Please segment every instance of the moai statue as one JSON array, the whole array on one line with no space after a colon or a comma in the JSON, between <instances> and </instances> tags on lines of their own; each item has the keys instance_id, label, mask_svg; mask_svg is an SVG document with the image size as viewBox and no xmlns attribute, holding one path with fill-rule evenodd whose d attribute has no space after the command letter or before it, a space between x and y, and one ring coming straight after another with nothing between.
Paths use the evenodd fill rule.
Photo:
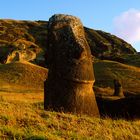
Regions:
<instances>
[{"instance_id":1,"label":"moai statue","mask_svg":"<svg viewBox=\"0 0 140 140\"><path fill-rule=\"evenodd\" d=\"M122 85L120 80L114 79L114 96L117 96L124 97Z\"/></svg>"},{"instance_id":2,"label":"moai statue","mask_svg":"<svg viewBox=\"0 0 140 140\"><path fill-rule=\"evenodd\" d=\"M49 108L54 110L59 111L69 112L77 114L86 114L92 116L99 117L99 113L94 93L93 89L93 85L95 81L91 56L91 52L89 46L85 37L84 29L82 24L80 20L74 16L58 14L53 16L49 19L48 28L48 44L46 54L46 63L49 69L47 82L45 80L44 87L44 108L49 110Z\"/></svg>"}]
</instances>

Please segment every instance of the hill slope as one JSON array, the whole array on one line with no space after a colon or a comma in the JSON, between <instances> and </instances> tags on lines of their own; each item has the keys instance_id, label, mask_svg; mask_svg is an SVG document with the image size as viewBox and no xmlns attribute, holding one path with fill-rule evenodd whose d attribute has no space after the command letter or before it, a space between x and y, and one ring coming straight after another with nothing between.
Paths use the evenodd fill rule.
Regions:
<instances>
[{"instance_id":1,"label":"hill slope","mask_svg":"<svg viewBox=\"0 0 140 140\"><path fill-rule=\"evenodd\" d=\"M39 65L44 64L44 52L46 51L47 39L47 21L26 21L4 20L0 20L0 62L5 63L15 61L14 63L4 64L0 64L0 113L0 139L73 139L123 139L140 139L140 123L138 120L134 121L103 119L90 118L86 116L77 116L69 114L44 111L43 106L43 91L44 81L47 77L48 71L47 69L25 61L15 62L19 59L34 58L30 60ZM126 95L140 95L140 73L139 62L140 58L136 53L134 48L123 40L106 32L85 28L85 33L93 55L101 59L110 59L118 61L118 60L126 64L119 63L119 62L103 60L96 60L94 64L95 80L96 78L95 87L95 94L107 95L107 98L103 96L97 96L98 107L103 115L113 113L116 118L116 113L121 107L122 115L124 112L128 114L127 110L129 110L128 105L133 111L134 109L139 112L139 98L136 97L131 103L131 98L127 97L118 100L118 97L113 100L109 96L113 94L113 80L117 78L121 80ZM137 114L133 113L134 117ZM135 60L131 58L137 58Z\"/></svg>"},{"instance_id":2,"label":"hill slope","mask_svg":"<svg viewBox=\"0 0 140 140\"><path fill-rule=\"evenodd\" d=\"M100 58L109 57L113 55L113 56L116 55L116 56L124 54L135 54L136 52L136 50L128 43L122 39L117 37L118 36L113 35L109 33L103 32L105 31L91 29L87 28L85 28L85 31L87 38L89 44L91 49L92 55L97 57Z\"/></svg>"},{"instance_id":3,"label":"hill slope","mask_svg":"<svg viewBox=\"0 0 140 140\"><path fill-rule=\"evenodd\" d=\"M21 89L26 90L31 89L42 90L44 85L43 84L44 81L47 77L47 69L38 66L27 62L15 62L17 63L12 63L0 65L0 75L1 91L3 90L14 91L12 90L19 91L17 90L21 91Z\"/></svg>"},{"instance_id":4,"label":"hill slope","mask_svg":"<svg viewBox=\"0 0 140 140\"><path fill-rule=\"evenodd\" d=\"M47 41L48 35L47 26L48 22L46 21L26 21L6 20L0 20L0 62L5 63L9 62L14 60L16 56L15 51L19 55L20 55L16 60L21 58L22 56L22 59L32 60L36 60L35 62L40 65L44 62L44 51L46 51ZM85 28L85 31L86 37L91 49L92 55L101 58L106 57L110 57L110 55L131 54L136 54L136 50L128 43L121 39L115 36L108 33L87 28ZM27 55L29 56L25 56L25 54Z\"/></svg>"},{"instance_id":5,"label":"hill slope","mask_svg":"<svg viewBox=\"0 0 140 140\"><path fill-rule=\"evenodd\" d=\"M96 79L95 86L104 87L108 87L113 88L113 80L116 79L120 79L122 82L123 87L125 92L134 93L140 94L140 68L132 66L131 66L117 62L113 61L103 60L101 62L101 60L97 62L95 62L94 67L95 77Z\"/></svg>"},{"instance_id":6,"label":"hill slope","mask_svg":"<svg viewBox=\"0 0 140 140\"><path fill-rule=\"evenodd\" d=\"M101 60L94 63L94 70L96 82L95 83L95 87L98 87L104 89L101 94L113 94L113 89L114 85L113 84L113 80L117 78L121 80L125 92L133 94L140 94L140 68L123 64L118 62L111 61L105 60ZM38 89L42 90L44 85L44 80L47 78L48 70L42 67L26 62L15 62L17 63L13 63L0 65L0 75L1 91L4 90L8 90L8 91L13 89L14 91L19 89L23 86L23 89ZM109 93L107 92L110 91Z\"/></svg>"}]
</instances>

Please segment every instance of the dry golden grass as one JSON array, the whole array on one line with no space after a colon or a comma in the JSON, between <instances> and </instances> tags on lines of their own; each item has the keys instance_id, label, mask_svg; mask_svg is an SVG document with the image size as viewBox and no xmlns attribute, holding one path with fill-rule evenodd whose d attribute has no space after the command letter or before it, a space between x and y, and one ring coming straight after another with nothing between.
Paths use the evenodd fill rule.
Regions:
<instances>
[{"instance_id":1,"label":"dry golden grass","mask_svg":"<svg viewBox=\"0 0 140 140\"><path fill-rule=\"evenodd\" d=\"M27 90L33 89L38 90L42 90L44 86L44 82L47 77L48 70L42 67L32 64L28 62L16 62L8 64L0 65L0 82L1 86L0 91L6 90L11 91L16 91L17 93L18 89L21 93L21 89L25 90L27 93Z\"/></svg>"},{"instance_id":2,"label":"dry golden grass","mask_svg":"<svg viewBox=\"0 0 140 140\"><path fill-rule=\"evenodd\" d=\"M140 55L139 54L131 55L133 54L129 54L125 55L122 55L122 56L125 61L123 62L129 65L140 67Z\"/></svg>"},{"instance_id":3,"label":"dry golden grass","mask_svg":"<svg viewBox=\"0 0 140 140\"><path fill-rule=\"evenodd\" d=\"M106 119L92 118L85 116L78 116L70 114L66 114L62 112L58 113L53 111L44 111L43 106L43 83L47 75L47 69L40 67L30 63L24 62L21 63L18 62L9 64L0 65L0 81L1 85L0 92L0 139L4 140L23 139L53 139L51 140L60 139L60 140L67 139L77 139L110 140L140 140L140 120L131 121L121 120L123 119L113 120L107 117ZM97 86L95 89L102 94L107 95L111 95L112 89L109 82L116 76L121 77L128 85L125 85L124 88L129 89L129 84L136 87L130 90L134 91L138 91L138 86L135 85L131 80L133 77L134 81L139 81L140 72L139 68L129 66L115 62L109 61L101 61L95 64L95 70L96 82L102 82L97 84L102 84L107 85L105 89Z\"/></svg>"},{"instance_id":4,"label":"dry golden grass","mask_svg":"<svg viewBox=\"0 0 140 140\"><path fill-rule=\"evenodd\" d=\"M44 139L55 140L73 139L94 140L140 140L140 120L131 121L121 120L113 120L109 118L103 119L87 117L88 116L78 116L70 114L60 113L55 112L51 111L43 111L43 92L37 93L6 93L1 92L0 95L0 139L5 140L12 140L33 139L46 140Z\"/></svg>"},{"instance_id":5,"label":"dry golden grass","mask_svg":"<svg viewBox=\"0 0 140 140\"><path fill-rule=\"evenodd\" d=\"M121 80L122 80L122 84L125 92L128 92L132 94L140 94L140 68L123 64L118 62L103 60L105 61L99 61L94 64L95 79L95 84L96 88L95 89L96 93L101 94L108 95L112 95L114 91L113 90L114 85L113 84L113 80L117 78ZM47 78L48 70L42 67L26 62L15 62L17 63L12 63L8 64L0 65L0 81L1 87L0 91L6 91L11 92L15 91L20 93L22 88L24 92L29 92L34 89L37 90L43 90L44 84L44 80Z\"/></svg>"}]
</instances>

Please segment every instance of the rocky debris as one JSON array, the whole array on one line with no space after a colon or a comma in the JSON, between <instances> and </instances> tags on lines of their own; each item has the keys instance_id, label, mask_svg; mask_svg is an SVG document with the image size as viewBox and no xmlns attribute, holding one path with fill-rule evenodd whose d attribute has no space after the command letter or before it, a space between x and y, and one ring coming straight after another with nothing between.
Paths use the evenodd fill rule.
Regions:
<instances>
[{"instance_id":1,"label":"rocky debris","mask_svg":"<svg viewBox=\"0 0 140 140\"><path fill-rule=\"evenodd\" d=\"M116 79L114 79L114 96L124 97L122 85L120 80Z\"/></svg>"},{"instance_id":2,"label":"rocky debris","mask_svg":"<svg viewBox=\"0 0 140 140\"><path fill-rule=\"evenodd\" d=\"M39 47L42 51L42 53L36 53L36 60L37 58L36 64L40 65L45 65L44 53L46 52L46 47L48 43L48 28L47 30L48 22L46 21L28 21L6 20L2 20L1 18L0 23L0 49L7 49L4 47L14 42L17 40L23 40L18 44L20 44L20 48L25 47L25 41L32 43ZM117 61L124 63L124 61L125 61L121 55L126 54L136 54L136 50L128 43L121 39L109 33L103 32L105 31L96 30L88 28L85 27L84 30L86 37L88 43L90 47L92 55L100 59L107 59ZM10 53L8 49L6 54L4 51L4 53L0 51L0 61L2 58L3 62L4 62L8 61L6 60L7 56L6 55ZM39 60L41 57L41 61ZM26 48L29 49L31 48Z\"/></svg>"},{"instance_id":3,"label":"rocky debris","mask_svg":"<svg viewBox=\"0 0 140 140\"><path fill-rule=\"evenodd\" d=\"M90 47L92 55L97 57L101 59L107 59L112 60L112 57L118 58L122 56L120 55L127 54L137 54L137 51L131 46L132 45L128 43L122 39L116 36L106 32L100 30L96 30L88 28L85 27L85 31L86 37Z\"/></svg>"},{"instance_id":4,"label":"rocky debris","mask_svg":"<svg viewBox=\"0 0 140 140\"><path fill-rule=\"evenodd\" d=\"M45 109L52 108L52 109L67 112L72 112L78 114L87 114L87 115L99 117L99 113L93 89L93 85L95 81L91 56L91 52L88 44L85 37L83 26L80 20L74 16L66 15L54 15L49 19L48 30L48 44L46 54L46 62L48 65L49 71L47 80L44 84L44 107Z\"/></svg>"},{"instance_id":5,"label":"rocky debris","mask_svg":"<svg viewBox=\"0 0 140 140\"><path fill-rule=\"evenodd\" d=\"M17 61L21 62L22 61L31 61L35 59L36 59L36 53L32 52L34 51L27 50L23 51L24 50L20 51L14 51L8 55L7 54L7 58L5 62L5 63L9 63Z\"/></svg>"},{"instance_id":6,"label":"rocky debris","mask_svg":"<svg viewBox=\"0 0 140 140\"><path fill-rule=\"evenodd\" d=\"M5 64L8 63L14 62L17 61L32 61L36 59L37 57L37 53L38 55L41 50L37 45L29 41L24 40L20 39L18 39L18 40L2 48L0 48L1 53L2 51L0 62Z\"/></svg>"},{"instance_id":7,"label":"rocky debris","mask_svg":"<svg viewBox=\"0 0 140 140\"><path fill-rule=\"evenodd\" d=\"M47 32L47 22L39 21L28 21L8 20L4 19L6 20L0 20L0 63L10 63L14 61L15 61L15 57L13 60L12 56L14 56L15 52L19 54L21 59L23 60L35 62L38 64L40 63L40 57L42 63L42 58L44 54L45 47L47 43L46 44ZM16 56L16 60L18 60L17 58ZM7 61L7 59L9 60L11 61Z\"/></svg>"}]
</instances>

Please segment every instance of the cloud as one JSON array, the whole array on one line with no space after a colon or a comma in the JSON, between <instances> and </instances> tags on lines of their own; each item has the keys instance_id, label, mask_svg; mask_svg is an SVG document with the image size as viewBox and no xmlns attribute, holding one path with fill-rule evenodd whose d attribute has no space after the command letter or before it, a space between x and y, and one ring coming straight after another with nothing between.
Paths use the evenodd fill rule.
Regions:
<instances>
[{"instance_id":1,"label":"cloud","mask_svg":"<svg viewBox=\"0 0 140 140\"><path fill-rule=\"evenodd\" d=\"M140 10L133 9L129 9L129 10L124 12L120 15L116 17L115 16L114 23L114 34L115 34L120 37L129 42L133 44L137 42L140 42Z\"/></svg>"}]
</instances>

